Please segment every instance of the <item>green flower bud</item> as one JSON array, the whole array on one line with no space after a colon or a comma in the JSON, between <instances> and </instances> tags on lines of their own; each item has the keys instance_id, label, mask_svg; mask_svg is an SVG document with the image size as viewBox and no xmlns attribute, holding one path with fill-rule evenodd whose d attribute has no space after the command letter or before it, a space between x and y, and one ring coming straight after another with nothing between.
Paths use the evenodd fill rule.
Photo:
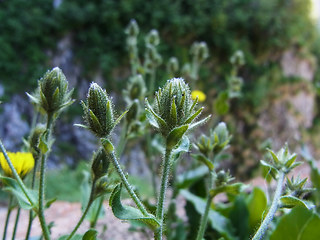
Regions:
<instances>
[{"instance_id":1,"label":"green flower bud","mask_svg":"<svg viewBox=\"0 0 320 240\"><path fill-rule=\"evenodd\" d=\"M52 115L58 113L63 109L73 103L71 97L73 90L68 91L68 83L65 76L61 70L57 67L47 72L38 82L38 88L36 94L32 95L28 94L29 97L33 103L39 107L43 111L48 114Z\"/></svg>"},{"instance_id":2,"label":"green flower bud","mask_svg":"<svg viewBox=\"0 0 320 240\"><path fill-rule=\"evenodd\" d=\"M210 138L204 135L201 135L199 139L195 145L196 147L204 156L209 157L214 147L213 143L212 143Z\"/></svg>"},{"instance_id":3,"label":"green flower bud","mask_svg":"<svg viewBox=\"0 0 320 240\"><path fill-rule=\"evenodd\" d=\"M270 171L270 173L276 180L277 176L277 173L280 171L285 173L285 174L289 173L292 169L301 164L301 162L295 162L297 156L295 153L293 154L290 153L287 145L284 145L286 146L282 148L276 153L269 149L267 149L271 156L271 160L269 163L262 160L261 159L261 164L266 167L269 167Z\"/></svg>"},{"instance_id":4,"label":"green flower bud","mask_svg":"<svg viewBox=\"0 0 320 240\"><path fill-rule=\"evenodd\" d=\"M95 185L93 198L95 199L98 198L98 197L106 194L111 193L114 188L114 184L109 178L107 175L105 175L98 179Z\"/></svg>"},{"instance_id":5,"label":"green flower bud","mask_svg":"<svg viewBox=\"0 0 320 240\"><path fill-rule=\"evenodd\" d=\"M167 70L169 73L169 74L173 76L178 72L179 68L179 63L177 58L175 57L171 57L168 62L167 66Z\"/></svg>"},{"instance_id":6,"label":"green flower bud","mask_svg":"<svg viewBox=\"0 0 320 240\"><path fill-rule=\"evenodd\" d=\"M190 63L185 63L187 64L183 64L185 65L183 66L181 71L182 75L183 76L187 77L190 76L191 72L191 67Z\"/></svg>"},{"instance_id":7,"label":"green flower bud","mask_svg":"<svg viewBox=\"0 0 320 240\"><path fill-rule=\"evenodd\" d=\"M157 30L153 29L153 31L152 29L146 37L145 40L147 45L157 46L160 42L159 34Z\"/></svg>"},{"instance_id":8,"label":"green flower bud","mask_svg":"<svg viewBox=\"0 0 320 240\"><path fill-rule=\"evenodd\" d=\"M44 125L42 125L38 124L32 131L30 135L28 140L29 144L31 150L30 150L33 155L35 159L35 161L38 157L40 153L39 144L40 139L42 135L45 131L46 129Z\"/></svg>"},{"instance_id":9,"label":"green flower bud","mask_svg":"<svg viewBox=\"0 0 320 240\"><path fill-rule=\"evenodd\" d=\"M105 152L101 147L93 156L92 165L91 167L94 178L96 180L104 176L108 173L109 164L110 162Z\"/></svg>"},{"instance_id":10,"label":"green flower bud","mask_svg":"<svg viewBox=\"0 0 320 240\"><path fill-rule=\"evenodd\" d=\"M125 89L123 92L125 99L125 100L129 105L133 100L137 99L142 100L145 96L147 90L146 87L145 83L141 75L137 75L135 76L130 78L126 91Z\"/></svg>"},{"instance_id":11,"label":"green flower bud","mask_svg":"<svg viewBox=\"0 0 320 240\"><path fill-rule=\"evenodd\" d=\"M196 59L199 63L201 63L205 61L209 56L209 51L206 43L204 42L194 42L191 48L191 53Z\"/></svg>"},{"instance_id":12,"label":"green flower bud","mask_svg":"<svg viewBox=\"0 0 320 240\"><path fill-rule=\"evenodd\" d=\"M294 196L299 198L300 197L305 194L313 191L313 189L307 188L305 188L305 185L307 181L307 178L305 178L301 180L299 177L295 178L291 177L291 181L288 177L287 179L286 188L286 194L289 195Z\"/></svg>"},{"instance_id":13,"label":"green flower bud","mask_svg":"<svg viewBox=\"0 0 320 240\"><path fill-rule=\"evenodd\" d=\"M188 85L180 78L174 78L167 81L164 87L158 90L155 95L155 100L153 106L150 105L146 99L146 104L147 116L151 124L165 137L167 137L174 132L182 137L185 131L193 128L205 122L209 117L197 122L194 122L201 112L202 112L203 108L197 109L197 100L193 101L191 97L191 93ZM182 129L184 131L182 134ZM179 128L181 131L178 131Z\"/></svg>"},{"instance_id":14,"label":"green flower bud","mask_svg":"<svg viewBox=\"0 0 320 240\"><path fill-rule=\"evenodd\" d=\"M162 57L161 56L157 51L155 47L151 45L150 45L148 46L147 47L145 57L146 58L146 62L151 62L152 66L152 67L156 67L160 65L161 65L162 61Z\"/></svg>"},{"instance_id":15,"label":"green flower bud","mask_svg":"<svg viewBox=\"0 0 320 240\"><path fill-rule=\"evenodd\" d=\"M240 67L244 65L245 63L244 55L242 51L241 50L237 50L231 57L230 59L230 63L236 66L236 67Z\"/></svg>"},{"instance_id":16,"label":"green flower bud","mask_svg":"<svg viewBox=\"0 0 320 240\"><path fill-rule=\"evenodd\" d=\"M129 24L125 30L125 33L130 37L136 38L138 36L139 32L139 27L135 19L131 19Z\"/></svg>"},{"instance_id":17,"label":"green flower bud","mask_svg":"<svg viewBox=\"0 0 320 240\"><path fill-rule=\"evenodd\" d=\"M231 139L231 137L229 134L226 124L223 122L222 122L218 124L211 134L211 140L213 144L213 150L215 154L219 153L227 147Z\"/></svg>"},{"instance_id":18,"label":"green flower bud","mask_svg":"<svg viewBox=\"0 0 320 240\"><path fill-rule=\"evenodd\" d=\"M126 118L129 123L132 122L137 119L139 113L140 105L138 100L136 99L135 99L129 108L129 109L126 115Z\"/></svg>"},{"instance_id":19,"label":"green flower bud","mask_svg":"<svg viewBox=\"0 0 320 240\"><path fill-rule=\"evenodd\" d=\"M81 103L83 107L84 113L84 119L86 123L86 126L80 125L81 126L89 129L96 135L101 138L107 138L118 123L121 119L125 113L121 115L118 119L115 118L115 114L113 109L113 105L107 94L105 90L102 89L99 85L95 83L91 83L88 93L86 104L82 101Z\"/></svg>"}]
</instances>

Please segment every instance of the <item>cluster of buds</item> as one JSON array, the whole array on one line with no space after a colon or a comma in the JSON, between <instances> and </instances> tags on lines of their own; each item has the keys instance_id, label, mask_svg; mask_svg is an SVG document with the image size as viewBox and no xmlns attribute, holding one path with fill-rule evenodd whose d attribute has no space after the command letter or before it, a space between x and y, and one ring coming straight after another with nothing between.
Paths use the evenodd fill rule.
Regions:
<instances>
[{"instance_id":1,"label":"cluster of buds","mask_svg":"<svg viewBox=\"0 0 320 240\"><path fill-rule=\"evenodd\" d=\"M202 162L208 166L211 171L213 167L214 156L220 153L227 148L228 148L231 137L229 134L226 124L224 122L220 122L214 129L210 131L210 135L209 136L203 135L201 135L197 142L196 144L195 142L195 148L198 149L201 154L194 154L193 157L198 160Z\"/></svg>"},{"instance_id":2,"label":"cluster of buds","mask_svg":"<svg viewBox=\"0 0 320 240\"><path fill-rule=\"evenodd\" d=\"M295 162L297 156L295 153L293 154L290 153L287 144L286 146L282 148L276 153L273 151L269 149L268 150L271 156L271 161L267 162L263 160L261 160L261 164L264 166L269 168L269 172L274 179L277 179L278 172L282 172L286 174L290 172L292 169L301 164L301 162Z\"/></svg>"},{"instance_id":3,"label":"cluster of buds","mask_svg":"<svg viewBox=\"0 0 320 240\"><path fill-rule=\"evenodd\" d=\"M301 180L299 177L295 178L292 177L291 179L287 178L286 189L286 195L290 195L299 198L303 197L304 195L313 191L315 189L310 188L306 188L305 185L307 181L307 178L305 178Z\"/></svg>"},{"instance_id":4,"label":"cluster of buds","mask_svg":"<svg viewBox=\"0 0 320 240\"><path fill-rule=\"evenodd\" d=\"M206 121L210 116L197 122L196 119L200 114L204 108L197 108L197 100L192 100L191 93L188 85L180 78L174 78L167 81L164 87L158 90L155 95L155 100L153 106L150 105L146 99L147 116L151 124L167 139L167 147L174 147L179 141L187 130L190 130Z\"/></svg>"},{"instance_id":5,"label":"cluster of buds","mask_svg":"<svg viewBox=\"0 0 320 240\"><path fill-rule=\"evenodd\" d=\"M73 90L68 91L68 83L66 78L62 71L57 67L49 71L39 80L38 84L38 88L35 94L27 94L31 100L40 110L42 112L46 113L47 115L54 116L61 112L65 108L73 103L71 97Z\"/></svg>"},{"instance_id":6,"label":"cluster of buds","mask_svg":"<svg viewBox=\"0 0 320 240\"><path fill-rule=\"evenodd\" d=\"M116 118L114 113L112 101L108 96L105 90L104 90L96 83L91 83L88 93L86 103L82 101L81 103L83 107L84 113L84 118L86 125L77 125L86 128L92 131L97 137L102 138L108 138L110 134L114 128L119 122L126 112L121 115L120 117Z\"/></svg>"}]
</instances>

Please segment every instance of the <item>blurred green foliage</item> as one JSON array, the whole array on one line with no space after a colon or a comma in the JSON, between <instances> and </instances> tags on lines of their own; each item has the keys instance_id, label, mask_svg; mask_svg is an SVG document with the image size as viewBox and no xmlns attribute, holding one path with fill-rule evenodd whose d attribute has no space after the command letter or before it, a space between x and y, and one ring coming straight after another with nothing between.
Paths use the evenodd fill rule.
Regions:
<instances>
[{"instance_id":1,"label":"blurred green foliage","mask_svg":"<svg viewBox=\"0 0 320 240\"><path fill-rule=\"evenodd\" d=\"M13 90L25 90L26 84L33 87L42 72L52 66L51 57L56 53L57 43L65 36L70 34L72 41L72 49L74 56L74 62L83 68L83 76L89 79L97 70L101 70L104 77L109 80L113 69L124 64L129 65L125 45L125 35L123 31L132 17L136 19L143 33L146 33L153 28L158 29L162 40L159 50L166 60L173 55L186 62L189 56L189 47L196 40L206 41L209 47L211 60L216 66L203 74L202 79L207 80L205 84L210 86L214 79L221 79L229 67L229 58L235 50L241 49L245 52L247 64L242 73L245 77L245 91L251 91L257 84L261 90L268 84L263 78L272 67L272 63L282 51L293 45L308 48L314 43L315 36L309 16L310 1L301 0L259 0L232 0L228 1L212 0L156 1L129 0L119 1L115 0L103 1L99 0L87 1L83 0L63 1L58 7L54 7L52 1L46 0L12 0L0 2L0 47L0 80L5 84L9 94ZM142 33L140 37L140 44L142 47L144 37Z\"/></svg>"}]
</instances>

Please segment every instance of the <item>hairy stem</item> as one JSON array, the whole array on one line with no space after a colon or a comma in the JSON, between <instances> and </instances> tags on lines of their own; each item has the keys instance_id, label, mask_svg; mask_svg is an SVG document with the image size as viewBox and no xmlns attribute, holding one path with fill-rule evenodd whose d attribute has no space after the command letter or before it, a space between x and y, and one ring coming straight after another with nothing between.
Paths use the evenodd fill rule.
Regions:
<instances>
[{"instance_id":1,"label":"hairy stem","mask_svg":"<svg viewBox=\"0 0 320 240\"><path fill-rule=\"evenodd\" d=\"M13 232L12 236L12 240L16 239L15 238L16 233L17 229L20 216L20 213L21 209L22 208L18 207L16 218Z\"/></svg>"},{"instance_id":2,"label":"hairy stem","mask_svg":"<svg viewBox=\"0 0 320 240\"><path fill-rule=\"evenodd\" d=\"M27 231L25 239L28 240L30 235L32 226L33 218L33 214L34 214L32 210L30 210L29 213L29 219ZM37 169L39 159L37 158L35 162L34 168L33 169L32 178L31 189L34 189L35 183L35 181Z\"/></svg>"},{"instance_id":3,"label":"hairy stem","mask_svg":"<svg viewBox=\"0 0 320 240\"><path fill-rule=\"evenodd\" d=\"M156 213L156 218L159 220L160 226L156 231L155 234L155 239L158 240L162 240L164 220L164 208L165 198L168 182L169 175L170 169L170 159L172 150L167 148L165 154L165 155L162 172L161 186L159 196Z\"/></svg>"},{"instance_id":4,"label":"hairy stem","mask_svg":"<svg viewBox=\"0 0 320 240\"><path fill-rule=\"evenodd\" d=\"M122 182L129 194L132 199L135 203L136 205L144 216L148 216L149 214L145 208L143 204L136 194L133 190L132 186L131 186L122 170L120 165L114 152L110 153L106 151L106 153L111 155L112 164L113 164Z\"/></svg>"},{"instance_id":5,"label":"hairy stem","mask_svg":"<svg viewBox=\"0 0 320 240\"><path fill-rule=\"evenodd\" d=\"M46 163L48 156L48 152L51 150L48 150L45 154L41 153L40 169L39 190L39 199L38 197L39 210L38 215L44 238L47 240L51 239L50 238L50 234L46 222L44 215L44 211L45 191L45 171ZM47 120L46 133L47 131L45 142L46 140L46 144L49 144L48 141L50 138L51 130L53 123L53 117L50 113L47 116Z\"/></svg>"},{"instance_id":6,"label":"hairy stem","mask_svg":"<svg viewBox=\"0 0 320 240\"><path fill-rule=\"evenodd\" d=\"M3 238L1 239L5 240L6 239L6 235L9 221L12 210L12 205L11 207L13 199L12 195L10 195L8 206L7 211L6 219L3 232Z\"/></svg>"},{"instance_id":7,"label":"hairy stem","mask_svg":"<svg viewBox=\"0 0 320 240\"><path fill-rule=\"evenodd\" d=\"M259 228L252 239L253 240L258 240L262 239L265 233L268 228L269 223L271 222L277 210L279 205L279 201L282 194L282 189L285 176L285 173L281 171L280 171L276 189L274 197L271 205L267 215L263 221Z\"/></svg>"},{"instance_id":8,"label":"hairy stem","mask_svg":"<svg viewBox=\"0 0 320 240\"><path fill-rule=\"evenodd\" d=\"M202 240L207 226L209 212L212 200L214 196L211 196L210 193L208 193L206 205L204 213L201 218L200 223L199 229L197 235L196 240ZM209 191L212 187L213 177L212 170L209 174Z\"/></svg>"}]
</instances>

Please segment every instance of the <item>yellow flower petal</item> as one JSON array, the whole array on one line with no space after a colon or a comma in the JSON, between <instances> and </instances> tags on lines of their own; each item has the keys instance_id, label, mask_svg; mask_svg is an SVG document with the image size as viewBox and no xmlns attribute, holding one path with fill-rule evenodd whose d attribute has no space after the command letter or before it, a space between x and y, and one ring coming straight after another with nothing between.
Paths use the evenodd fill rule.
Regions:
<instances>
[{"instance_id":1,"label":"yellow flower petal","mask_svg":"<svg viewBox=\"0 0 320 240\"><path fill-rule=\"evenodd\" d=\"M33 156L30 152L18 152L16 153L8 152L8 155L13 165L17 172L20 176L22 178L33 169L35 162ZM3 154L4 153L0 153L0 164L6 176L12 177L12 172Z\"/></svg>"},{"instance_id":2,"label":"yellow flower petal","mask_svg":"<svg viewBox=\"0 0 320 240\"><path fill-rule=\"evenodd\" d=\"M193 99L195 100L198 96L198 101L200 102L204 102L206 100L206 96L205 93L201 92L203 91L197 90L195 90L191 92L192 99Z\"/></svg>"}]
</instances>

